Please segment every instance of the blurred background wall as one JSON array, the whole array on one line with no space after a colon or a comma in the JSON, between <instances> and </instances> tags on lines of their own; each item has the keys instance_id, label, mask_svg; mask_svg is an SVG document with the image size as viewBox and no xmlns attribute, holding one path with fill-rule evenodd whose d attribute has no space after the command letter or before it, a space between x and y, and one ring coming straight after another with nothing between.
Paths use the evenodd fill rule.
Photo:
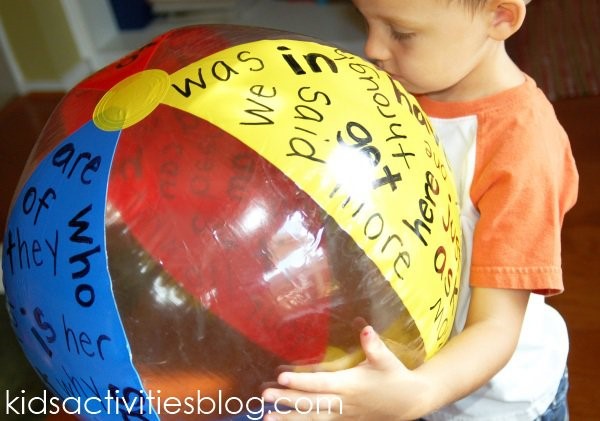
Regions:
<instances>
[{"instance_id":1,"label":"blurred background wall","mask_svg":"<svg viewBox=\"0 0 600 421\"><path fill-rule=\"evenodd\" d=\"M7 103L10 99L18 94L17 85L11 72L9 66L8 60L5 55L4 50L0 49L0 107Z\"/></svg>"},{"instance_id":2,"label":"blurred background wall","mask_svg":"<svg viewBox=\"0 0 600 421\"><path fill-rule=\"evenodd\" d=\"M268 0L224 0L162 1L154 3L148 0L0 0L0 55L5 59L0 64L1 82L12 81L6 89L8 93L24 95L33 92L67 91L86 76L147 43L154 37L175 27L200 23L227 23L271 27L310 35L336 44L357 54L361 53L364 33L362 23L348 0L310 1ZM12 94L1 93L0 105Z\"/></svg>"},{"instance_id":3,"label":"blurred background wall","mask_svg":"<svg viewBox=\"0 0 600 421\"><path fill-rule=\"evenodd\" d=\"M83 62L65 12L65 2L58 0L0 0L0 40L2 63L1 67L3 84L8 79L19 94L35 91L63 90L90 71ZM9 85L6 89L11 90Z\"/></svg>"}]
</instances>

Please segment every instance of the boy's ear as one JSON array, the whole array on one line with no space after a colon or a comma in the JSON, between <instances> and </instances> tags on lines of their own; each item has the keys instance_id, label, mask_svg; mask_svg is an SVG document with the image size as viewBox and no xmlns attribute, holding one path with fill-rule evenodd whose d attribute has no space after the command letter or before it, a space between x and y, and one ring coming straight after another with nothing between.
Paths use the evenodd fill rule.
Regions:
<instances>
[{"instance_id":1,"label":"boy's ear","mask_svg":"<svg viewBox=\"0 0 600 421\"><path fill-rule=\"evenodd\" d=\"M489 34L491 38L499 41L503 41L507 39L516 32L517 32L523 23L526 12L525 2L522 0L493 0L488 3L489 10L491 13L491 20L489 28Z\"/></svg>"}]
</instances>

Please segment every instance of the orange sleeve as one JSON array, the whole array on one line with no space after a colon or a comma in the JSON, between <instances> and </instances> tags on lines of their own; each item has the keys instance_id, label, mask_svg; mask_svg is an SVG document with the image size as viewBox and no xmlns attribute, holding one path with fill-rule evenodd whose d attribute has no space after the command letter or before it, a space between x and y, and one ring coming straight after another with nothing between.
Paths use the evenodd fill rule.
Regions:
<instances>
[{"instance_id":1,"label":"orange sleeve","mask_svg":"<svg viewBox=\"0 0 600 421\"><path fill-rule=\"evenodd\" d=\"M475 173L471 191L471 199L480 213L480 219L475 228L470 282L472 286L523 289L546 295L562 292L563 288L561 265L561 229L565 213L574 205L577 195L578 176L566 134L556 119L552 106L544 99L540 98L515 116L515 105L504 109L492 108L480 115Z\"/></svg>"}]
</instances>

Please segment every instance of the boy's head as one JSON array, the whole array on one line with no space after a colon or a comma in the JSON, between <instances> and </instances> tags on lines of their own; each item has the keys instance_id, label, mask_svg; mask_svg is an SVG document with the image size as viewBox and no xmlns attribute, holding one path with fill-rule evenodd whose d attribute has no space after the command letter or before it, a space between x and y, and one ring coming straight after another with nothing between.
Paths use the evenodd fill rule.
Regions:
<instances>
[{"instance_id":1,"label":"boy's head","mask_svg":"<svg viewBox=\"0 0 600 421\"><path fill-rule=\"evenodd\" d=\"M455 1L464 5L470 8L470 9L475 10L484 6L488 1L489 0L446 0L449 2ZM526 5L532 1L530 0L524 0L524 4Z\"/></svg>"},{"instance_id":2,"label":"boy's head","mask_svg":"<svg viewBox=\"0 0 600 421\"><path fill-rule=\"evenodd\" d=\"M494 66L498 66L505 53L503 41L519 29L525 16L525 0L352 0L368 24L368 37L365 47L366 55L403 84L411 93L437 95L442 99L449 99L456 94L464 94L459 89L475 90L485 95L486 80Z\"/></svg>"}]
</instances>

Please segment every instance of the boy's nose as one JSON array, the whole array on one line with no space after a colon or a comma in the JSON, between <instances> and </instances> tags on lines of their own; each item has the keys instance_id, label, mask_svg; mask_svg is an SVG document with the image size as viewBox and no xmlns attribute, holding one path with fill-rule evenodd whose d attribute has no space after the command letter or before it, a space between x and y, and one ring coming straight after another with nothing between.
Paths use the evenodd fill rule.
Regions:
<instances>
[{"instance_id":1,"label":"boy's nose","mask_svg":"<svg viewBox=\"0 0 600 421\"><path fill-rule=\"evenodd\" d=\"M366 42L365 41L364 51L367 58L376 64L381 67L384 62L389 58L389 51L385 44L381 41L381 37L377 35L374 31L369 31Z\"/></svg>"}]
</instances>

